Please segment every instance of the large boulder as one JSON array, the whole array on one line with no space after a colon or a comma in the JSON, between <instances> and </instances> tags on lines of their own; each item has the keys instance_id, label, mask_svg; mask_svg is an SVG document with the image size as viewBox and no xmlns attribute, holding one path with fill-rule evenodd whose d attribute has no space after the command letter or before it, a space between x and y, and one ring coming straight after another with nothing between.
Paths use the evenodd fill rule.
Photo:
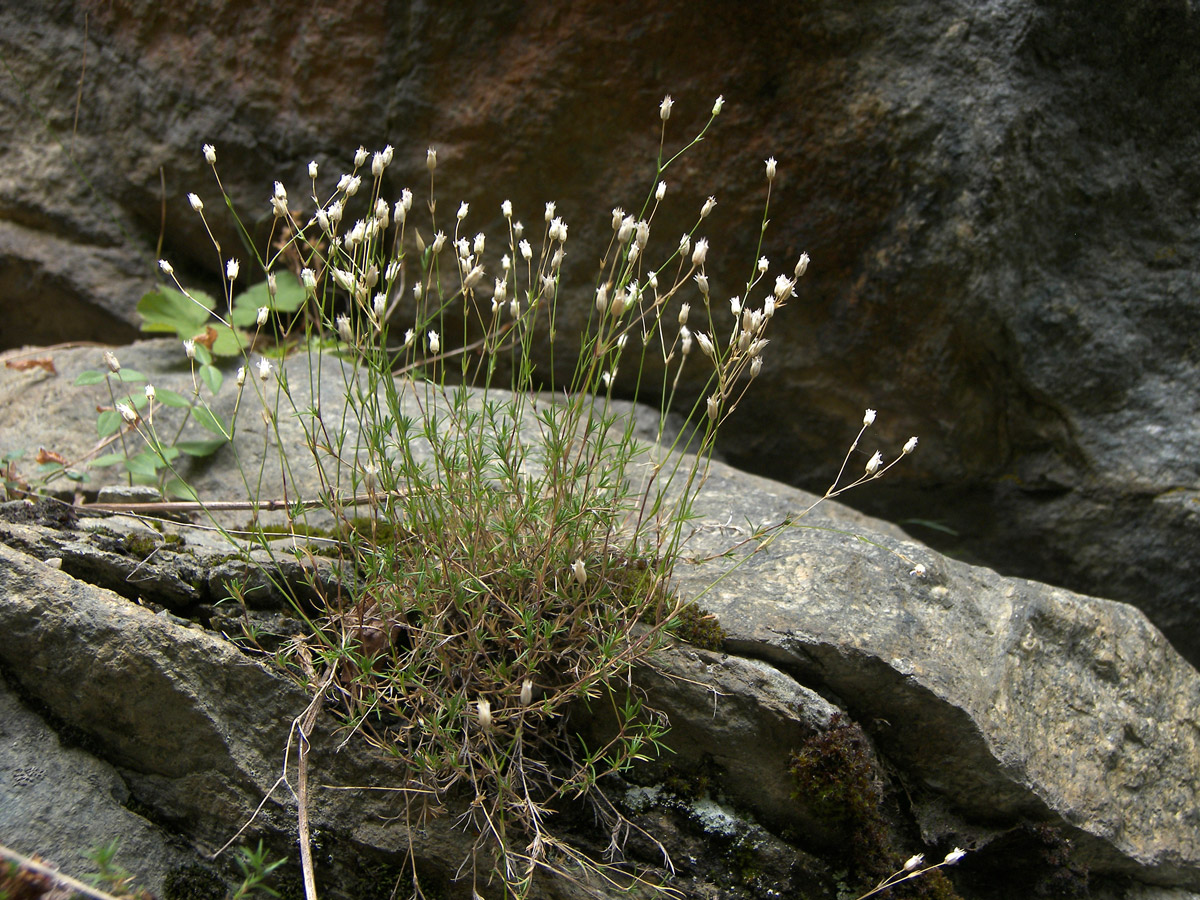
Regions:
<instances>
[{"instance_id":1,"label":"large boulder","mask_svg":"<svg viewBox=\"0 0 1200 900\"><path fill-rule=\"evenodd\" d=\"M472 203L471 229L500 230L499 201L509 197L528 222L552 199L573 229L563 289L578 310L586 306L612 206L641 207L658 147L656 104L666 92L676 97L667 146L679 146L723 93L729 104L703 144L675 171L654 231L670 247L710 192L720 201L704 228L715 245L708 270L718 300L740 292L758 241L765 157L781 159L765 253L788 269L803 249L815 259L799 300L778 323L761 387L745 400L723 448L735 464L822 491L860 409L881 408L882 448L920 434L923 454L886 486L852 501L894 520L911 520L924 538L1001 570L1140 605L1188 658L1200 661L1195 595L1200 579L1196 445L1200 436L1191 393L1197 375L1196 176L1199 25L1187 0L1023 0L985 5L954 0L910 4L821 2L752 12L713 2L622 9L599 3L531 8L517 3L380 6L362 1L296 11L217 2L9 6L0 12L3 171L0 175L0 346L79 339L128 340L139 295L154 283L158 243L188 283L211 286L218 257L183 194L198 190L225 250L241 246L199 152L203 142L216 144L223 183L263 241L272 180L283 179L300 208L308 160L322 163L322 192L347 168L354 147L398 147L387 190L425 185L424 148L438 145L441 206Z\"/></svg>"},{"instance_id":2,"label":"large boulder","mask_svg":"<svg viewBox=\"0 0 1200 900\"><path fill-rule=\"evenodd\" d=\"M716 615L726 634L719 653L680 645L636 673L637 688L672 721L674 754L609 790L635 826L661 838L676 867L675 883L694 896L748 897L815 889L831 896L844 873L847 832L868 832L821 800L830 792L874 809L876 839L893 854L973 849L952 875L961 897L1024 897L1050 889L1132 899L1200 889L1200 750L1193 721L1200 677L1136 608L974 568L909 540L896 528L828 502L746 559L748 523L773 523L814 503L813 495L714 463L696 510L696 531L676 572L679 590ZM309 702L303 690L226 640L247 616L282 640L302 627L279 601L261 598L247 611L220 602L241 572L227 542L196 528L167 525L184 540L172 540L130 517L82 515L16 501L6 504L0 531L0 672L46 720L84 738L109 791L157 824L151 843L172 835L208 851L226 842L269 795L246 838L265 837L277 853L292 853L296 801L279 778L294 721ZM323 714L314 733L311 810L321 849L318 865L328 896L361 896L361 879L402 869L409 848L425 878L456 895L467 887L451 880L471 840L448 816L409 834L389 793L362 789L394 783L403 775L385 756L337 733L336 722ZM71 456L89 448L99 388L73 388L74 374L95 361L96 349L50 352L55 369L0 373L0 392L23 439ZM140 368L161 389L188 390L192 380L174 343L150 342L117 350L124 366ZM244 484L225 451L193 473L207 498L240 499ZM809 748L836 760L834 782L798 791L794 753ZM254 464L264 439L250 409L236 437L243 460ZM585 814L564 823L585 848L601 854L609 837L587 830ZM635 837L627 843L630 857L655 866L663 859L654 845ZM150 855L146 864L154 888L182 863ZM298 390L308 383L303 356L287 361L289 381ZM541 896L571 896L570 882L549 878ZM328 361L321 370L331 392L342 386L340 368ZM10 789L32 790L14 776ZM321 407L336 410L332 392Z\"/></svg>"}]
</instances>

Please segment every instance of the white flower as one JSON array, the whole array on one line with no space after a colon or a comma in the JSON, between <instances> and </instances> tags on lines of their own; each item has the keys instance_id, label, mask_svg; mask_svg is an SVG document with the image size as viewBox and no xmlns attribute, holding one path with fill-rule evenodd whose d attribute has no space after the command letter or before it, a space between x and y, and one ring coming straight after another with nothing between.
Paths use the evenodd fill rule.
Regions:
<instances>
[{"instance_id":1,"label":"white flower","mask_svg":"<svg viewBox=\"0 0 1200 900\"><path fill-rule=\"evenodd\" d=\"M344 290L348 292L353 293L355 289L355 280L352 273L335 267L330 270L332 276L335 283Z\"/></svg>"},{"instance_id":2,"label":"white flower","mask_svg":"<svg viewBox=\"0 0 1200 900\"><path fill-rule=\"evenodd\" d=\"M512 228L514 236L518 238L522 237L524 230L524 226L522 222L517 221L512 224Z\"/></svg>"},{"instance_id":3,"label":"white flower","mask_svg":"<svg viewBox=\"0 0 1200 900\"><path fill-rule=\"evenodd\" d=\"M678 323L682 326L686 325L690 312L690 304L684 303L681 307L678 316Z\"/></svg>"},{"instance_id":4,"label":"white flower","mask_svg":"<svg viewBox=\"0 0 1200 900\"><path fill-rule=\"evenodd\" d=\"M608 305L608 284L602 284L597 288L595 300L595 306L598 312L603 313L606 309Z\"/></svg>"},{"instance_id":5,"label":"white flower","mask_svg":"<svg viewBox=\"0 0 1200 900\"><path fill-rule=\"evenodd\" d=\"M256 324L261 327L267 323L269 312L269 308L266 306L262 306L257 309Z\"/></svg>"},{"instance_id":6,"label":"white flower","mask_svg":"<svg viewBox=\"0 0 1200 900\"><path fill-rule=\"evenodd\" d=\"M902 448L902 453L907 456L915 450L918 443L918 438L915 436L911 436Z\"/></svg>"},{"instance_id":7,"label":"white flower","mask_svg":"<svg viewBox=\"0 0 1200 900\"><path fill-rule=\"evenodd\" d=\"M507 219L511 219L512 215L512 205L511 201L506 199L507 200L502 201L501 207L502 215Z\"/></svg>"},{"instance_id":8,"label":"white flower","mask_svg":"<svg viewBox=\"0 0 1200 900\"><path fill-rule=\"evenodd\" d=\"M239 262L236 259L232 258L226 262L226 273L229 280L232 281L237 278L240 270Z\"/></svg>"},{"instance_id":9,"label":"white flower","mask_svg":"<svg viewBox=\"0 0 1200 900\"><path fill-rule=\"evenodd\" d=\"M167 259L160 259L158 263L160 268L165 274L169 275L173 274L173 267Z\"/></svg>"},{"instance_id":10,"label":"white flower","mask_svg":"<svg viewBox=\"0 0 1200 900\"><path fill-rule=\"evenodd\" d=\"M306 291L310 293L315 293L316 287L316 283L315 272L310 268L304 268L301 273L301 281Z\"/></svg>"},{"instance_id":11,"label":"white flower","mask_svg":"<svg viewBox=\"0 0 1200 900\"><path fill-rule=\"evenodd\" d=\"M752 341L750 343L747 351L750 357L755 358L760 357L763 350L769 342L768 340L759 338Z\"/></svg>"},{"instance_id":12,"label":"white flower","mask_svg":"<svg viewBox=\"0 0 1200 900\"><path fill-rule=\"evenodd\" d=\"M480 726L485 731L490 731L493 725L493 719L490 701L483 699L479 699L476 703L476 711Z\"/></svg>"},{"instance_id":13,"label":"white flower","mask_svg":"<svg viewBox=\"0 0 1200 900\"><path fill-rule=\"evenodd\" d=\"M509 311L512 318L516 319L520 317L521 311L519 297L515 295L509 303ZM529 295L527 291L527 299Z\"/></svg>"},{"instance_id":14,"label":"white flower","mask_svg":"<svg viewBox=\"0 0 1200 900\"><path fill-rule=\"evenodd\" d=\"M547 223L552 221L556 214L556 203L552 201L545 204L544 218Z\"/></svg>"},{"instance_id":15,"label":"white flower","mask_svg":"<svg viewBox=\"0 0 1200 900\"><path fill-rule=\"evenodd\" d=\"M668 94L660 104L660 117L664 122L668 120L670 116L673 103L672 99Z\"/></svg>"},{"instance_id":16,"label":"white flower","mask_svg":"<svg viewBox=\"0 0 1200 900\"><path fill-rule=\"evenodd\" d=\"M405 333L403 343L403 347L408 347L412 342L415 336L415 332L412 328L408 328Z\"/></svg>"},{"instance_id":17,"label":"white flower","mask_svg":"<svg viewBox=\"0 0 1200 900\"><path fill-rule=\"evenodd\" d=\"M794 285L794 280L788 278L784 275L779 275L776 280L773 293L776 299L781 302L790 296L795 296Z\"/></svg>"},{"instance_id":18,"label":"white flower","mask_svg":"<svg viewBox=\"0 0 1200 900\"><path fill-rule=\"evenodd\" d=\"M127 404L118 402L115 406L116 410L125 422L132 425L136 423L139 417L135 409Z\"/></svg>"},{"instance_id":19,"label":"white flower","mask_svg":"<svg viewBox=\"0 0 1200 900\"><path fill-rule=\"evenodd\" d=\"M765 319L770 319L774 314L776 307L776 302L774 297L769 297L765 299L762 314Z\"/></svg>"},{"instance_id":20,"label":"white flower","mask_svg":"<svg viewBox=\"0 0 1200 900\"><path fill-rule=\"evenodd\" d=\"M620 229L625 217L625 213L623 209L618 207L612 210L612 227L615 232Z\"/></svg>"},{"instance_id":21,"label":"white flower","mask_svg":"<svg viewBox=\"0 0 1200 900\"><path fill-rule=\"evenodd\" d=\"M431 147L427 149L427 155L426 162L427 168L431 173L435 170L437 163L437 153L435 148Z\"/></svg>"},{"instance_id":22,"label":"white flower","mask_svg":"<svg viewBox=\"0 0 1200 900\"><path fill-rule=\"evenodd\" d=\"M507 253L502 256L501 262L503 271L507 273L511 268L512 261L510 257Z\"/></svg>"},{"instance_id":23,"label":"white flower","mask_svg":"<svg viewBox=\"0 0 1200 900\"><path fill-rule=\"evenodd\" d=\"M715 349L711 339L706 333L698 332L696 338L704 354L712 358L715 356Z\"/></svg>"},{"instance_id":24,"label":"white flower","mask_svg":"<svg viewBox=\"0 0 1200 900\"><path fill-rule=\"evenodd\" d=\"M716 99L712 108L711 115L715 117L719 115L722 109L724 102L723 94Z\"/></svg>"},{"instance_id":25,"label":"white flower","mask_svg":"<svg viewBox=\"0 0 1200 900\"><path fill-rule=\"evenodd\" d=\"M809 255L806 253L802 253L795 267L794 274L797 279L803 276L807 269L810 259Z\"/></svg>"},{"instance_id":26,"label":"white flower","mask_svg":"<svg viewBox=\"0 0 1200 900\"><path fill-rule=\"evenodd\" d=\"M750 370L750 376L752 379L757 377L761 371L763 363L762 357L756 357L752 359Z\"/></svg>"},{"instance_id":27,"label":"white flower","mask_svg":"<svg viewBox=\"0 0 1200 900\"><path fill-rule=\"evenodd\" d=\"M202 212L204 204L197 194L193 193L189 193L187 196L187 200L195 212Z\"/></svg>"},{"instance_id":28,"label":"white flower","mask_svg":"<svg viewBox=\"0 0 1200 900\"><path fill-rule=\"evenodd\" d=\"M763 256L757 262L757 269L760 274L765 274L769 268L769 261L767 257Z\"/></svg>"},{"instance_id":29,"label":"white flower","mask_svg":"<svg viewBox=\"0 0 1200 900\"><path fill-rule=\"evenodd\" d=\"M707 296L709 292L709 288L707 276L703 272L693 277L702 294Z\"/></svg>"},{"instance_id":30,"label":"white flower","mask_svg":"<svg viewBox=\"0 0 1200 900\"><path fill-rule=\"evenodd\" d=\"M689 234L686 233L681 236L679 243L679 253L682 255L687 255L691 248L691 238Z\"/></svg>"},{"instance_id":31,"label":"white flower","mask_svg":"<svg viewBox=\"0 0 1200 900\"><path fill-rule=\"evenodd\" d=\"M343 342L350 344L354 342L354 336L349 316L345 314L341 314L336 317L336 328Z\"/></svg>"},{"instance_id":32,"label":"white flower","mask_svg":"<svg viewBox=\"0 0 1200 900\"><path fill-rule=\"evenodd\" d=\"M381 154L384 166L390 165L394 155L394 148L390 145L386 145Z\"/></svg>"},{"instance_id":33,"label":"white flower","mask_svg":"<svg viewBox=\"0 0 1200 900\"><path fill-rule=\"evenodd\" d=\"M386 311L387 299L386 294L379 292L374 295L372 303L372 309L376 319L382 319Z\"/></svg>"},{"instance_id":34,"label":"white flower","mask_svg":"<svg viewBox=\"0 0 1200 900\"><path fill-rule=\"evenodd\" d=\"M572 565L572 576L577 583L582 586L586 585L588 576L583 558L577 558Z\"/></svg>"},{"instance_id":35,"label":"white flower","mask_svg":"<svg viewBox=\"0 0 1200 900\"><path fill-rule=\"evenodd\" d=\"M680 331L681 352L685 356L690 354L693 344L693 340L691 332L686 326L681 326Z\"/></svg>"},{"instance_id":36,"label":"white flower","mask_svg":"<svg viewBox=\"0 0 1200 900\"><path fill-rule=\"evenodd\" d=\"M550 223L549 236L551 240L556 240L561 243L567 240L568 227L559 217L555 217Z\"/></svg>"},{"instance_id":37,"label":"white flower","mask_svg":"<svg viewBox=\"0 0 1200 900\"><path fill-rule=\"evenodd\" d=\"M903 866L903 870L910 872L921 866L924 862L924 858L923 854L918 854L908 859Z\"/></svg>"},{"instance_id":38,"label":"white flower","mask_svg":"<svg viewBox=\"0 0 1200 900\"><path fill-rule=\"evenodd\" d=\"M703 205L700 214L701 218L707 217L715 207L716 201L714 196L709 196Z\"/></svg>"},{"instance_id":39,"label":"white flower","mask_svg":"<svg viewBox=\"0 0 1200 900\"><path fill-rule=\"evenodd\" d=\"M692 257L692 264L696 266L700 266L704 265L708 249L708 242L706 238L701 238L696 242Z\"/></svg>"},{"instance_id":40,"label":"white flower","mask_svg":"<svg viewBox=\"0 0 1200 900\"><path fill-rule=\"evenodd\" d=\"M733 296L729 302L732 314L735 318L742 313L742 307L741 298L737 296Z\"/></svg>"},{"instance_id":41,"label":"white flower","mask_svg":"<svg viewBox=\"0 0 1200 900\"><path fill-rule=\"evenodd\" d=\"M369 154L365 147L360 145L355 154L354 161L354 165L356 169L362 166L365 162Z\"/></svg>"},{"instance_id":42,"label":"white flower","mask_svg":"<svg viewBox=\"0 0 1200 900\"><path fill-rule=\"evenodd\" d=\"M622 220L617 237L619 243L623 244L629 241L633 234L636 227L636 221L633 216L625 216Z\"/></svg>"},{"instance_id":43,"label":"white flower","mask_svg":"<svg viewBox=\"0 0 1200 900\"><path fill-rule=\"evenodd\" d=\"M261 357L257 363L256 366L260 380L265 382L269 376L273 368L271 363L265 357Z\"/></svg>"},{"instance_id":44,"label":"white flower","mask_svg":"<svg viewBox=\"0 0 1200 900\"><path fill-rule=\"evenodd\" d=\"M665 195L667 186L665 181L660 181L657 185L655 195L657 201L661 201Z\"/></svg>"},{"instance_id":45,"label":"white flower","mask_svg":"<svg viewBox=\"0 0 1200 900\"><path fill-rule=\"evenodd\" d=\"M386 229L389 224L389 208L387 202L380 197L377 201L375 209L375 217L376 223L379 229Z\"/></svg>"},{"instance_id":46,"label":"white flower","mask_svg":"<svg viewBox=\"0 0 1200 900\"><path fill-rule=\"evenodd\" d=\"M336 226L342 219L344 211L344 203L340 198L329 204L326 212L328 220Z\"/></svg>"},{"instance_id":47,"label":"white flower","mask_svg":"<svg viewBox=\"0 0 1200 900\"><path fill-rule=\"evenodd\" d=\"M286 216L288 212L286 190L281 182L275 180L274 185L274 194L270 201L275 217L277 218Z\"/></svg>"},{"instance_id":48,"label":"white flower","mask_svg":"<svg viewBox=\"0 0 1200 900\"><path fill-rule=\"evenodd\" d=\"M706 399L707 414L710 419L714 421L719 417L720 407L719 399L716 394L712 394Z\"/></svg>"},{"instance_id":49,"label":"white flower","mask_svg":"<svg viewBox=\"0 0 1200 900\"><path fill-rule=\"evenodd\" d=\"M315 160L308 163L308 173L311 180L316 180L318 173L318 164Z\"/></svg>"},{"instance_id":50,"label":"white flower","mask_svg":"<svg viewBox=\"0 0 1200 900\"><path fill-rule=\"evenodd\" d=\"M383 152L375 152L373 155L371 168L373 177L378 178L382 175L387 163Z\"/></svg>"},{"instance_id":51,"label":"white flower","mask_svg":"<svg viewBox=\"0 0 1200 900\"><path fill-rule=\"evenodd\" d=\"M103 358L106 365L112 373L118 373L121 368L120 362L114 353L110 350L105 350L103 353Z\"/></svg>"},{"instance_id":52,"label":"white flower","mask_svg":"<svg viewBox=\"0 0 1200 900\"><path fill-rule=\"evenodd\" d=\"M438 354L440 350L440 339L438 334L436 331L430 330L428 333L428 340L429 352L432 354Z\"/></svg>"},{"instance_id":53,"label":"white flower","mask_svg":"<svg viewBox=\"0 0 1200 900\"><path fill-rule=\"evenodd\" d=\"M508 286L507 280L503 280L495 277L494 282L493 309L494 311L506 301Z\"/></svg>"},{"instance_id":54,"label":"white flower","mask_svg":"<svg viewBox=\"0 0 1200 900\"><path fill-rule=\"evenodd\" d=\"M205 143L202 148L205 159L211 165L215 164L216 158L216 152L213 145Z\"/></svg>"},{"instance_id":55,"label":"white flower","mask_svg":"<svg viewBox=\"0 0 1200 900\"><path fill-rule=\"evenodd\" d=\"M474 288L482 278L484 274L484 270L482 266L476 265L465 275L463 283L464 289L468 290Z\"/></svg>"},{"instance_id":56,"label":"white flower","mask_svg":"<svg viewBox=\"0 0 1200 900\"><path fill-rule=\"evenodd\" d=\"M431 245L431 249L434 255L439 254L442 250L447 239L446 234L442 231L438 231L435 235Z\"/></svg>"},{"instance_id":57,"label":"white flower","mask_svg":"<svg viewBox=\"0 0 1200 900\"><path fill-rule=\"evenodd\" d=\"M523 680L520 693L520 704L524 707L530 706L532 700L533 681L527 678Z\"/></svg>"},{"instance_id":58,"label":"white flower","mask_svg":"<svg viewBox=\"0 0 1200 900\"><path fill-rule=\"evenodd\" d=\"M880 452L876 451L866 465L865 470L867 475L872 476L878 472L882 464L882 457Z\"/></svg>"},{"instance_id":59,"label":"white flower","mask_svg":"<svg viewBox=\"0 0 1200 900\"><path fill-rule=\"evenodd\" d=\"M767 176L769 181L773 181L776 175L777 160L773 157L769 157L765 162Z\"/></svg>"},{"instance_id":60,"label":"white flower","mask_svg":"<svg viewBox=\"0 0 1200 900\"><path fill-rule=\"evenodd\" d=\"M647 245L650 227L648 222L644 221L639 221L635 227L635 242L639 247L643 248Z\"/></svg>"},{"instance_id":61,"label":"white flower","mask_svg":"<svg viewBox=\"0 0 1200 900\"><path fill-rule=\"evenodd\" d=\"M457 214L457 218L460 222L465 219L469 211L469 204L466 202L461 202Z\"/></svg>"},{"instance_id":62,"label":"white flower","mask_svg":"<svg viewBox=\"0 0 1200 900\"><path fill-rule=\"evenodd\" d=\"M344 188L345 196L352 196L356 194L361 184L361 177L357 176L350 177Z\"/></svg>"},{"instance_id":63,"label":"white flower","mask_svg":"<svg viewBox=\"0 0 1200 900\"><path fill-rule=\"evenodd\" d=\"M952 865L958 861L966 855L966 853L962 848L955 847L952 851L947 854L943 862L943 865Z\"/></svg>"},{"instance_id":64,"label":"white flower","mask_svg":"<svg viewBox=\"0 0 1200 900\"><path fill-rule=\"evenodd\" d=\"M186 357L190 360L195 360L195 341L191 339L183 340L183 347Z\"/></svg>"},{"instance_id":65,"label":"white flower","mask_svg":"<svg viewBox=\"0 0 1200 900\"><path fill-rule=\"evenodd\" d=\"M527 261L531 260L532 256L532 249L530 243L526 240L521 240L519 244L519 249L523 258Z\"/></svg>"},{"instance_id":66,"label":"white flower","mask_svg":"<svg viewBox=\"0 0 1200 900\"><path fill-rule=\"evenodd\" d=\"M863 426L870 426L875 421L876 415L876 411L869 408L865 410L863 421Z\"/></svg>"},{"instance_id":67,"label":"white flower","mask_svg":"<svg viewBox=\"0 0 1200 900\"><path fill-rule=\"evenodd\" d=\"M156 398L156 390L152 384L147 384L145 388L145 395L148 401L154 402Z\"/></svg>"},{"instance_id":68,"label":"white flower","mask_svg":"<svg viewBox=\"0 0 1200 900\"><path fill-rule=\"evenodd\" d=\"M924 564L917 563L909 574L915 577L925 577L927 570Z\"/></svg>"},{"instance_id":69,"label":"white flower","mask_svg":"<svg viewBox=\"0 0 1200 900\"><path fill-rule=\"evenodd\" d=\"M239 366L236 375L236 384L240 389L244 384L246 374L246 370L245 366Z\"/></svg>"}]
</instances>

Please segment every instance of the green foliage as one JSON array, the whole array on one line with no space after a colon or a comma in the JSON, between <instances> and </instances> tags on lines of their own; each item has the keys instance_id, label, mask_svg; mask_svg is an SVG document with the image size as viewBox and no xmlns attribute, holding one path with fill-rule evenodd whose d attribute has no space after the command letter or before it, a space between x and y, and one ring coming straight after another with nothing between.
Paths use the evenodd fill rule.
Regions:
<instances>
[{"instance_id":1,"label":"green foliage","mask_svg":"<svg viewBox=\"0 0 1200 900\"><path fill-rule=\"evenodd\" d=\"M223 322L211 320L217 302L207 294L195 290L184 293L165 284L141 297L136 309L142 320L141 330L148 333L173 333L182 340L199 339L211 340L211 351L215 356L230 357L239 356L249 344L248 335Z\"/></svg>"},{"instance_id":2,"label":"green foliage","mask_svg":"<svg viewBox=\"0 0 1200 900\"><path fill-rule=\"evenodd\" d=\"M702 649L717 651L721 649L727 636L715 615L692 602L683 605L676 614L672 631L677 637Z\"/></svg>"}]
</instances>

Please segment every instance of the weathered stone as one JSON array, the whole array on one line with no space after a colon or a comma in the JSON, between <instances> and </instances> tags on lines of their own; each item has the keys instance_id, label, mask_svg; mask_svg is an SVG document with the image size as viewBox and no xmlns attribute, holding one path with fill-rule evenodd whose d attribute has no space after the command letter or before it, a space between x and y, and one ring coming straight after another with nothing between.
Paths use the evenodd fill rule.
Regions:
<instances>
[{"instance_id":1,"label":"weathered stone","mask_svg":"<svg viewBox=\"0 0 1200 900\"><path fill-rule=\"evenodd\" d=\"M758 239L765 157L781 160L765 253L788 271L802 249L814 257L797 302L776 319L764 377L742 404L724 445L734 463L821 491L863 407L880 408L878 447L894 449L915 432L923 451L887 485L851 501L895 520L912 519L923 537L1003 570L1140 605L1193 662L1200 661L1198 529L1197 418L1187 384L1197 383L1196 169L1198 24L1188 0L1096 0L845 4L832 0L751 14L712 2L639 8L614 17L610 5L404 4L387 12L369 1L267 16L232 2L136 2L85 9L59 3L0 10L3 171L0 175L0 346L82 339L129 340L138 297L154 283L158 241L188 284L216 286L213 247L183 195L200 191L223 248L240 247L199 150L214 142L223 183L264 242L272 180L283 179L300 208L309 159L320 161L322 191L338 179L357 145L397 147L386 190L425 185L424 148L438 145L441 207L470 200L474 226L496 233L503 198L531 221L552 198L573 229L562 289L575 310L585 309L612 206L637 207L646 193L658 148L656 104L667 91L677 98L666 141L673 148L702 123L717 93L729 102L702 146L667 176L670 188L654 228L672 244L711 192L720 202L703 227L715 244L708 267L715 298L741 294Z\"/></svg>"}]
</instances>

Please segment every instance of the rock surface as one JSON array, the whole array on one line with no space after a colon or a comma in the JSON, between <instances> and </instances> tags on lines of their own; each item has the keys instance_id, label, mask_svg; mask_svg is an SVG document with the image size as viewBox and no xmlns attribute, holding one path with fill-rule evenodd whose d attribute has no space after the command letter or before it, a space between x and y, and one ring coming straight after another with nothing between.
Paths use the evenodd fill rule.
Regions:
<instances>
[{"instance_id":1,"label":"rock surface","mask_svg":"<svg viewBox=\"0 0 1200 900\"><path fill-rule=\"evenodd\" d=\"M721 654L681 646L638 675L639 685L673 723L677 755L637 774L619 799L639 827L662 834L689 896L762 897L813 889L831 897L840 871L830 848L840 834L814 796L792 797L788 754L836 731L835 714L857 723L854 740L879 784L887 828L903 853L972 847L953 875L955 889L967 899L993 897L1000 872L1012 900L1055 886L1123 898L1184 896L1200 886L1200 677L1136 608L966 566L907 539L901 530L829 503L708 587L733 561L685 562L677 572L681 591L717 615L727 634ZM150 816L169 834L206 851L225 843L267 794L271 796L246 836L265 836L277 853L292 853L296 805L279 779L292 722L308 704L304 691L196 622L235 624L240 615L222 613L219 579L203 576L229 564L226 546L187 527L172 548L135 519L56 516L8 503L0 530L0 672L58 727L86 736L105 790ZM340 749L333 721L323 716L313 740L313 764L321 783L358 790L314 789L311 807L320 838L319 868L331 896L362 896L363 872L400 865L408 839L387 793L360 789L395 782L395 766L355 741ZM71 383L76 372L95 363L93 349L54 352L56 372L4 372L0 384L11 419L25 439L71 456L89 448L94 408ZM714 463L688 553L697 558L727 550L745 537L744 523L773 522L812 503L812 495ZM468 839L446 816L414 834L413 853L427 878L456 895L463 886L450 881ZM186 390L191 378L162 342L119 349L118 355L162 387ZM195 472L207 497L237 498L240 480L221 454ZM296 626L276 609L250 610L284 639ZM263 434L247 424L238 435L248 460ZM630 856L657 865L654 847L630 840ZM570 884L549 878L541 896L571 896ZM305 384L299 357L288 362L292 385ZM331 389L341 376L327 365ZM27 789L8 773L8 788Z\"/></svg>"},{"instance_id":2,"label":"rock surface","mask_svg":"<svg viewBox=\"0 0 1200 900\"><path fill-rule=\"evenodd\" d=\"M393 10L363 1L270 15L229 2L138 2L82 9L65 3L0 9L2 172L0 176L0 346L95 338L122 343L133 335L135 302L154 281L158 241L188 283L212 285L215 254L183 195L194 190L219 207L199 146L217 144L223 181L257 232L267 226L270 183L281 177L298 199L309 159L321 162L323 187L334 182L357 145L398 147L388 189L425 184L424 148L437 143L442 205L471 202L473 228L497 229L499 201L508 197L529 220L552 198L573 229L563 291L579 309L585 307L611 206L637 206L653 173L657 101L674 93L674 140L698 126L718 93L729 100L720 122L671 182L655 233L672 244L710 192L720 203L706 224L715 248L709 274L717 297L739 294L756 247L765 157L781 159L766 253L779 268L807 249L815 263L768 352L765 386L746 399L725 448L734 463L821 491L861 408L880 408L881 450L920 434L923 454L888 485L853 501L1001 570L1140 605L1191 661L1199 661L1200 481L1196 392L1177 388L1197 383L1196 175L1200 25L1188 0L1013 0L985 5L957 0L737 10L715 1L613 11L611 5L405 4ZM240 246L230 222L210 216L223 247Z\"/></svg>"}]
</instances>

